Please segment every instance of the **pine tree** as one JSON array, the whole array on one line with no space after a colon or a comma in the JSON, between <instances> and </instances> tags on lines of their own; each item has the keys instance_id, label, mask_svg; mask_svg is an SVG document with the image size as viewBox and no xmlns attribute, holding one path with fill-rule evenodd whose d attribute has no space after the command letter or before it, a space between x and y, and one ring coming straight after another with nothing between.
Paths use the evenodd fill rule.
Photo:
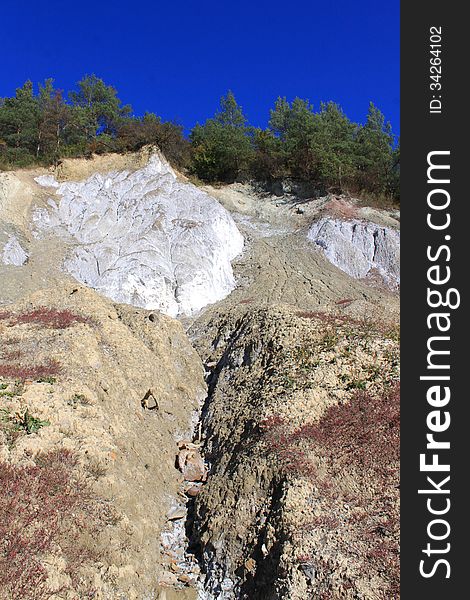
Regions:
<instances>
[{"instance_id":1,"label":"pine tree","mask_svg":"<svg viewBox=\"0 0 470 600\"><path fill-rule=\"evenodd\" d=\"M24 157L33 156L37 153L38 137L39 109L37 101L34 95L32 82L28 80L23 86L17 89L14 97L4 99L0 108L0 137L9 148L15 149L14 155Z\"/></svg>"},{"instance_id":2,"label":"pine tree","mask_svg":"<svg viewBox=\"0 0 470 600\"><path fill-rule=\"evenodd\" d=\"M231 91L220 99L220 108L215 117L206 121L204 125L197 124L189 135L193 146L193 160L192 171L203 180L212 181L234 181L239 175L247 170L253 155L252 130L247 124L247 120Z\"/></svg>"},{"instance_id":3,"label":"pine tree","mask_svg":"<svg viewBox=\"0 0 470 600\"><path fill-rule=\"evenodd\" d=\"M108 85L94 74L86 76L77 83L78 91L71 91L70 97L77 121L83 129L83 133L88 141L96 141L98 135L114 136L123 119L132 113L131 105L123 105L117 94L117 90L112 86Z\"/></svg>"},{"instance_id":4,"label":"pine tree","mask_svg":"<svg viewBox=\"0 0 470 600\"><path fill-rule=\"evenodd\" d=\"M385 122L385 117L377 107L371 102L369 106L366 123L358 132L356 149L357 153L358 168L360 173L360 181L363 187L370 191L378 193L386 193L393 165L393 154L394 138L390 123Z\"/></svg>"}]
</instances>

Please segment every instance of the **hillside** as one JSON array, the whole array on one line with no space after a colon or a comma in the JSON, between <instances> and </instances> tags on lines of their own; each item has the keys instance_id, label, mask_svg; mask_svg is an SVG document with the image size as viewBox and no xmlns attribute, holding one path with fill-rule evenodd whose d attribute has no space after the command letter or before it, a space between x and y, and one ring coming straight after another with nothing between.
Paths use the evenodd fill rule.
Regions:
<instances>
[{"instance_id":1,"label":"hillside","mask_svg":"<svg viewBox=\"0 0 470 600\"><path fill-rule=\"evenodd\" d=\"M301 196L287 186L274 196L248 183L196 186L170 166L160 153L146 147L137 153L106 154L87 159L65 159L56 167L0 172L0 416L0 456L3 481L32 507L26 514L2 494L5 523L0 598L52 598L256 600L323 598L398 599L398 560L399 212L372 208L347 195ZM52 498L46 512L39 510L43 497ZM27 490L18 483L23 478L35 483ZM20 569L27 555L29 571Z\"/></svg>"}]
</instances>

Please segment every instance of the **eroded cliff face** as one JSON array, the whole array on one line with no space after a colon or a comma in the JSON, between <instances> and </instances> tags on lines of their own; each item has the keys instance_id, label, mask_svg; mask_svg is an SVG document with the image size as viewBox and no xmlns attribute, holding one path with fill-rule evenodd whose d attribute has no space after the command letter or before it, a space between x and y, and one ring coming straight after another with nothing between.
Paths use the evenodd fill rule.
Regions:
<instances>
[{"instance_id":1,"label":"eroded cliff face","mask_svg":"<svg viewBox=\"0 0 470 600\"><path fill-rule=\"evenodd\" d=\"M353 277L358 278L364 278L376 270L385 282L393 287L398 286L400 281L400 236L399 231L388 227L382 227L374 223L355 220L343 220L324 217L314 223L308 231L308 238L321 248L328 259L335 265Z\"/></svg>"},{"instance_id":2,"label":"eroded cliff face","mask_svg":"<svg viewBox=\"0 0 470 600\"><path fill-rule=\"evenodd\" d=\"M399 376L397 330L392 324L356 320L346 316L295 310L291 307L245 308L241 306L208 322L208 334L194 341L207 367L209 392L202 418L205 456L209 466L209 476L194 504L193 543L198 550L205 579L200 580L200 600L304 600L308 598L398 598L398 439L396 382ZM378 452L384 460L375 471ZM382 446L386 445L393 450L388 455Z\"/></svg>"},{"instance_id":3,"label":"eroded cliff face","mask_svg":"<svg viewBox=\"0 0 470 600\"><path fill-rule=\"evenodd\" d=\"M58 235L69 236L72 244L64 264L65 269L79 281L97 290L114 300L150 309L158 309L174 317L180 313L191 315L206 305L220 300L232 290L235 284L231 262L243 249L243 239L229 213L215 200L192 184L180 181L163 157L154 152L146 166L133 172L119 171L95 174L84 181L58 183L50 176L35 179L41 185L54 188L57 201L50 199L50 209L37 209L33 216L39 229L53 231Z\"/></svg>"}]
</instances>

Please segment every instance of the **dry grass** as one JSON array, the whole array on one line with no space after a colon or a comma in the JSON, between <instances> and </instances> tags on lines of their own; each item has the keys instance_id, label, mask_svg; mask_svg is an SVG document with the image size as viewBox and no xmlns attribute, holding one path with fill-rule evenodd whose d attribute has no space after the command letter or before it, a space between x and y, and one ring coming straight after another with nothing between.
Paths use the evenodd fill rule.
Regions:
<instances>
[{"instance_id":1,"label":"dry grass","mask_svg":"<svg viewBox=\"0 0 470 600\"><path fill-rule=\"evenodd\" d=\"M325 214L335 219L348 220L358 219L359 211L358 207L352 204L345 199L341 198L336 198L334 197L326 203L323 210Z\"/></svg>"}]
</instances>

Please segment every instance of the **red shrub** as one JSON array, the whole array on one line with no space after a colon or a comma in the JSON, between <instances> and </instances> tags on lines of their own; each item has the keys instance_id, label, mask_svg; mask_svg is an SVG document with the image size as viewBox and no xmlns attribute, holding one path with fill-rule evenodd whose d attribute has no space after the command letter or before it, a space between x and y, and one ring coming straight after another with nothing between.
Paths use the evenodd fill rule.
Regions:
<instances>
[{"instance_id":1,"label":"red shrub","mask_svg":"<svg viewBox=\"0 0 470 600\"><path fill-rule=\"evenodd\" d=\"M268 450L275 455L286 475L306 477L316 486L323 501L329 505L331 513L326 513L305 524L305 528L321 526L332 531L342 524L335 514L346 501L361 511L349 515L345 512L342 517L344 526L353 528L355 537L367 545L367 562L387 577L389 598L398 598L399 566L398 533L399 529L398 500L398 481L400 410L400 385L396 384L381 396L373 396L362 390L357 391L350 402L330 407L318 422L308 423L292 431L284 419L274 416L264 420L261 424ZM369 489L364 493L350 493L343 490L341 482L347 474L359 481L359 488ZM322 464L321 475L307 456L314 455Z\"/></svg>"},{"instance_id":2,"label":"red shrub","mask_svg":"<svg viewBox=\"0 0 470 600\"><path fill-rule=\"evenodd\" d=\"M346 200L342 198L333 198L324 206L324 212L328 215L334 218L339 219L346 220L357 219L359 214L358 209L355 205L353 205Z\"/></svg>"},{"instance_id":3,"label":"red shrub","mask_svg":"<svg viewBox=\"0 0 470 600\"><path fill-rule=\"evenodd\" d=\"M373 396L365 391L358 390L350 402L330 407L318 423L304 425L293 433L293 438L299 440L307 440L320 444L330 459L348 464L354 463L364 470L371 470L381 477L390 473L391 465L399 463L400 397L400 385L396 384L383 396Z\"/></svg>"},{"instance_id":4,"label":"red shrub","mask_svg":"<svg viewBox=\"0 0 470 600\"><path fill-rule=\"evenodd\" d=\"M323 323L330 325L338 325L346 323L356 323L352 318L342 315L338 315L325 312L315 311L299 311L295 314L302 318L319 320Z\"/></svg>"},{"instance_id":5,"label":"red shrub","mask_svg":"<svg viewBox=\"0 0 470 600\"><path fill-rule=\"evenodd\" d=\"M349 299L342 299L338 301L335 303L336 305L345 307L348 306L354 302L354 299Z\"/></svg>"},{"instance_id":6,"label":"red shrub","mask_svg":"<svg viewBox=\"0 0 470 600\"><path fill-rule=\"evenodd\" d=\"M77 540L80 532L91 531L99 525L99 514L96 510L97 500L93 496L86 481L78 477L76 469L77 457L65 449L41 455L34 466L18 466L0 462L0 574L0 588L10 600L45 600L54 593L47 585L47 573L41 561L46 555L57 551L58 547L67 561L69 575L74 579L84 561L91 558L90 552L80 546Z\"/></svg>"},{"instance_id":7,"label":"red shrub","mask_svg":"<svg viewBox=\"0 0 470 600\"><path fill-rule=\"evenodd\" d=\"M27 323L35 324L43 327L57 329L65 329L79 323L84 323L91 324L92 322L90 318L81 315L75 314L68 310L49 309L45 307L41 307L32 311L15 316L12 322L13 325Z\"/></svg>"},{"instance_id":8,"label":"red shrub","mask_svg":"<svg viewBox=\"0 0 470 600\"><path fill-rule=\"evenodd\" d=\"M0 376L6 378L22 380L35 380L52 376L57 375L61 372L61 366L59 362L55 360L50 360L42 365L28 365L26 366L14 364L0 364Z\"/></svg>"}]
</instances>

